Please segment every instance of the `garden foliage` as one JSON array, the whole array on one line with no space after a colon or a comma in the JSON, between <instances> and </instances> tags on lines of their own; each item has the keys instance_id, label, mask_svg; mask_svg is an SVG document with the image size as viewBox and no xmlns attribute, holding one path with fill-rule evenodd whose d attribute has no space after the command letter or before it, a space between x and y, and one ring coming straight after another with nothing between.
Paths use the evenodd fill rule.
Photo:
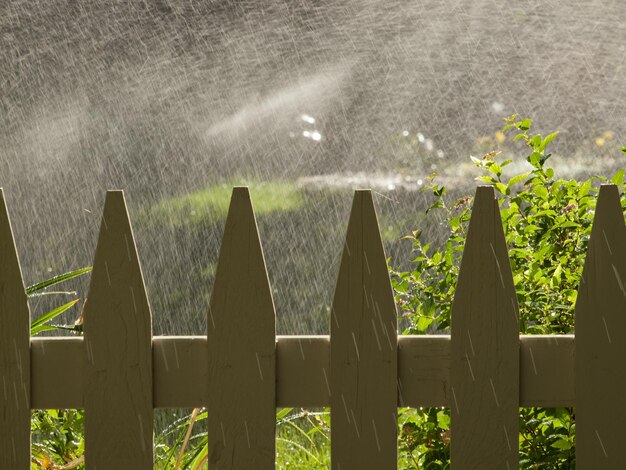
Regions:
<instances>
[{"instance_id":1,"label":"garden foliage","mask_svg":"<svg viewBox=\"0 0 626 470\"><path fill-rule=\"evenodd\" d=\"M480 158L470 157L482 174L476 180L494 187L500 208L520 312L520 334L557 334L574 333L574 309L596 205L599 184L609 181L619 186L623 207L626 211L624 170L618 171L610 180L597 176L581 181L558 178L548 164L550 142L558 136L556 132L544 136L530 133L532 120L508 117L503 132L515 132L514 141L523 141L528 148L527 171L505 177L505 168L513 162L499 159L499 152L493 151ZM424 189L432 194L433 201L427 212L439 212L446 230L445 240L438 247L422 241L420 231L415 231L409 238L413 244L413 258L410 271L402 272L391 270L393 286L404 326L404 334L449 333L452 303L471 212L472 196L449 200L445 187L438 185L431 177L431 185ZM575 468L575 409L526 408L520 410L520 460L522 468ZM401 413L400 450L410 454L416 468L449 468L449 416L449 410L426 409L411 411L409 415Z\"/></svg>"}]
</instances>

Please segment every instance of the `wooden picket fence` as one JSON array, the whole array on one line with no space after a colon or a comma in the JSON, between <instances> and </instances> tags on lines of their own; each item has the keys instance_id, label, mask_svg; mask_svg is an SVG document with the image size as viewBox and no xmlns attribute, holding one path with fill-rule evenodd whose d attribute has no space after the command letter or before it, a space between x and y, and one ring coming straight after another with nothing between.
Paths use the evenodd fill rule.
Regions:
<instances>
[{"instance_id":1,"label":"wooden picket fence","mask_svg":"<svg viewBox=\"0 0 626 470\"><path fill-rule=\"evenodd\" d=\"M576 308L576 336L519 336L518 309L498 205L491 187L478 187L453 308L450 336L397 336L397 315L371 193L356 191L331 312L330 336L276 336L274 305L248 189L234 188L207 318L208 336L182 337L152 337L150 309L122 191L111 191L107 195L84 317L84 337L30 338L28 305L4 197L0 191L0 369L3 389L0 393L0 469L30 469L30 409L55 408L85 408L85 467L90 470L149 469L153 466L153 408L208 407L209 469L269 469L275 466L275 413L277 407L331 407L331 457L333 470L397 469L397 407L451 406L451 459L454 469L517 469L519 406L576 407L576 448L578 469L624 468L626 433L626 288L626 228L616 186L602 186Z\"/></svg>"}]
</instances>

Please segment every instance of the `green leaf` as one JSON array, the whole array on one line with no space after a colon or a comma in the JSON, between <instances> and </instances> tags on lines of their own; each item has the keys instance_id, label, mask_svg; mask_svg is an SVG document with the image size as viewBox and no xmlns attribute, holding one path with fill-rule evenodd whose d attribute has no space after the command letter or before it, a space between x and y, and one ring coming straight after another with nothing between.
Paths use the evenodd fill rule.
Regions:
<instances>
[{"instance_id":1,"label":"green leaf","mask_svg":"<svg viewBox=\"0 0 626 470\"><path fill-rule=\"evenodd\" d=\"M417 327L420 332L425 332L427 328L431 325L434 320L433 318L424 316L420 316L417 323Z\"/></svg>"},{"instance_id":2,"label":"green leaf","mask_svg":"<svg viewBox=\"0 0 626 470\"><path fill-rule=\"evenodd\" d=\"M536 168L537 168L541 166L542 157L540 153L535 151L531 153L531 154L528 158L529 163Z\"/></svg>"},{"instance_id":3,"label":"green leaf","mask_svg":"<svg viewBox=\"0 0 626 470\"><path fill-rule=\"evenodd\" d=\"M548 191L545 186L541 185L536 185L533 189L534 194L544 200L548 198ZM540 215L539 211L536 215Z\"/></svg>"},{"instance_id":4,"label":"green leaf","mask_svg":"<svg viewBox=\"0 0 626 470\"><path fill-rule=\"evenodd\" d=\"M482 167L483 165L483 161L478 158L474 157L475 156L470 156L471 161L477 166Z\"/></svg>"},{"instance_id":5,"label":"green leaf","mask_svg":"<svg viewBox=\"0 0 626 470\"><path fill-rule=\"evenodd\" d=\"M40 332L50 328L44 324L55 318L70 308L80 300L78 298L67 303L56 308L41 316L35 320L31 324L31 335L34 335Z\"/></svg>"},{"instance_id":6,"label":"green leaf","mask_svg":"<svg viewBox=\"0 0 626 470\"><path fill-rule=\"evenodd\" d=\"M508 194L508 187L504 184L499 182L494 185L496 189L497 190L501 193L504 194Z\"/></svg>"},{"instance_id":7,"label":"green leaf","mask_svg":"<svg viewBox=\"0 0 626 470\"><path fill-rule=\"evenodd\" d=\"M494 184L498 182L494 177L487 175L483 175L476 178L474 178L478 181L480 181L485 182L490 184Z\"/></svg>"},{"instance_id":8,"label":"green leaf","mask_svg":"<svg viewBox=\"0 0 626 470\"><path fill-rule=\"evenodd\" d=\"M56 276L44 281L27 287L26 292L29 296L35 292L57 284L67 280L75 278L85 274L91 271L93 267L84 268L69 272Z\"/></svg>"},{"instance_id":9,"label":"green leaf","mask_svg":"<svg viewBox=\"0 0 626 470\"><path fill-rule=\"evenodd\" d=\"M516 124L516 125L520 130L525 131L529 130L531 126L532 120L527 118L528 119L524 119Z\"/></svg>"},{"instance_id":10,"label":"green leaf","mask_svg":"<svg viewBox=\"0 0 626 470\"><path fill-rule=\"evenodd\" d=\"M431 210L438 208L442 208L443 206L443 202L440 200L439 200L434 203L425 211L427 215Z\"/></svg>"},{"instance_id":11,"label":"green leaf","mask_svg":"<svg viewBox=\"0 0 626 470\"><path fill-rule=\"evenodd\" d=\"M197 446L198 450L192 461L191 459L186 467L188 469L195 469L199 468L201 464L206 458L208 454L208 445Z\"/></svg>"},{"instance_id":12,"label":"green leaf","mask_svg":"<svg viewBox=\"0 0 626 470\"><path fill-rule=\"evenodd\" d=\"M554 132L545 137L542 142L539 149L541 151L543 151L546 147L559 133L558 131L556 132Z\"/></svg>"},{"instance_id":13,"label":"green leaf","mask_svg":"<svg viewBox=\"0 0 626 470\"><path fill-rule=\"evenodd\" d=\"M542 140L541 135L537 134L529 141L528 145L535 149L539 150L539 148L541 145Z\"/></svg>"},{"instance_id":14,"label":"green leaf","mask_svg":"<svg viewBox=\"0 0 626 470\"><path fill-rule=\"evenodd\" d=\"M567 450L571 449L572 445L572 443L568 440L562 438L560 439L559 439L551 445L551 447L563 450Z\"/></svg>"},{"instance_id":15,"label":"green leaf","mask_svg":"<svg viewBox=\"0 0 626 470\"><path fill-rule=\"evenodd\" d=\"M500 166L497 162L493 161L487 161L486 165L489 171L498 176L501 176L502 172L502 170Z\"/></svg>"},{"instance_id":16,"label":"green leaf","mask_svg":"<svg viewBox=\"0 0 626 470\"><path fill-rule=\"evenodd\" d=\"M526 172L526 173L519 174L512 177L509 181L508 186L509 188L521 181L527 178L530 174L530 172Z\"/></svg>"},{"instance_id":17,"label":"green leaf","mask_svg":"<svg viewBox=\"0 0 626 470\"><path fill-rule=\"evenodd\" d=\"M623 185L624 183L624 176L625 170L621 169L611 178L611 182L617 185Z\"/></svg>"},{"instance_id":18,"label":"green leaf","mask_svg":"<svg viewBox=\"0 0 626 470\"><path fill-rule=\"evenodd\" d=\"M58 327L51 325L40 325L40 326L33 328L31 328L31 336L34 336L44 331L49 331L59 329Z\"/></svg>"},{"instance_id":19,"label":"green leaf","mask_svg":"<svg viewBox=\"0 0 626 470\"><path fill-rule=\"evenodd\" d=\"M581 198L589 193L591 186L592 181L591 180L587 180L581 185L580 186L578 192L578 198Z\"/></svg>"},{"instance_id":20,"label":"green leaf","mask_svg":"<svg viewBox=\"0 0 626 470\"><path fill-rule=\"evenodd\" d=\"M542 155L542 156L540 160L541 165L542 165L553 155L549 153Z\"/></svg>"},{"instance_id":21,"label":"green leaf","mask_svg":"<svg viewBox=\"0 0 626 470\"><path fill-rule=\"evenodd\" d=\"M283 408L278 411L276 415L276 419L277 421L281 420L287 416L294 408L289 407L287 408Z\"/></svg>"},{"instance_id":22,"label":"green leaf","mask_svg":"<svg viewBox=\"0 0 626 470\"><path fill-rule=\"evenodd\" d=\"M446 430L450 428L450 416L446 414L444 410L441 410L437 412L437 421L439 428Z\"/></svg>"}]
</instances>

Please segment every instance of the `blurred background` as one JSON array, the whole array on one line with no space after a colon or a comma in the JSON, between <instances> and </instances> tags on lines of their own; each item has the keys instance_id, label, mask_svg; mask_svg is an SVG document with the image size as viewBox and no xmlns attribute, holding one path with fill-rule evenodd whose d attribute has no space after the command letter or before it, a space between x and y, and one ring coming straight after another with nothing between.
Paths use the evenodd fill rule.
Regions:
<instances>
[{"instance_id":1,"label":"blurred background","mask_svg":"<svg viewBox=\"0 0 626 470\"><path fill-rule=\"evenodd\" d=\"M206 314L232 185L250 185L277 312L279 334L326 334L331 301L354 188L374 188L382 237L392 265L401 266L410 261L410 242L400 238L417 228L436 241L438 225L422 220L428 197L420 191L432 173L454 193L471 193L477 173L469 158L497 149L511 156L517 169L524 166L524 146L499 132L504 117L514 113L533 118L536 132L561 131L553 145L556 174L574 178L595 174L608 175L625 164L620 149L626 135L626 3L620 0L499 2L494 0L401 2L394 0L339 1L118 1L82 2L55 0L3 2L0 19L0 186L4 188L25 280L28 284L92 263L106 189L125 190L153 313L155 334L202 334L206 329ZM88 278L72 284L85 297ZM33 302L34 315L45 310L45 303Z\"/></svg>"}]
</instances>

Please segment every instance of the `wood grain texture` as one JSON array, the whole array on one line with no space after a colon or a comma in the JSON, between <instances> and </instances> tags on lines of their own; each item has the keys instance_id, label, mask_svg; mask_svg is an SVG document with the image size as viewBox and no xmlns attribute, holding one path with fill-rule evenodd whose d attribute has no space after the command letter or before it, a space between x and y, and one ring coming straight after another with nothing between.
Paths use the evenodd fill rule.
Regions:
<instances>
[{"instance_id":1,"label":"wood grain texture","mask_svg":"<svg viewBox=\"0 0 626 470\"><path fill-rule=\"evenodd\" d=\"M87 470L100 470L107 469L132 470L151 469L153 465L153 446L152 437L153 423L151 330L151 316L133 236L122 191L108 191L106 199L87 301L84 311L84 358L85 460Z\"/></svg>"},{"instance_id":2,"label":"wood grain texture","mask_svg":"<svg viewBox=\"0 0 626 470\"><path fill-rule=\"evenodd\" d=\"M518 469L519 371L519 325L517 303L499 209L492 187L479 187L477 189L452 310L451 340L451 464L454 469Z\"/></svg>"},{"instance_id":3,"label":"wood grain texture","mask_svg":"<svg viewBox=\"0 0 626 470\"><path fill-rule=\"evenodd\" d=\"M577 469L624 469L624 443L626 439L626 410L623 405L626 379L626 229L617 186L603 185L600 191L575 311L575 346L576 445Z\"/></svg>"},{"instance_id":4,"label":"wood grain texture","mask_svg":"<svg viewBox=\"0 0 626 470\"><path fill-rule=\"evenodd\" d=\"M206 407L208 403L207 336L161 336L153 338L154 408L185 408ZM574 407L574 335L533 336L520 336L520 406ZM330 407L330 336L277 336L276 407ZM437 406L450 406L450 336L398 336L398 406L422 407ZM33 408L83 408L82 338L36 338L31 339L31 402Z\"/></svg>"},{"instance_id":5,"label":"wood grain texture","mask_svg":"<svg viewBox=\"0 0 626 470\"><path fill-rule=\"evenodd\" d=\"M405 407L436 406L449 406L450 384L450 356L451 348L449 335L425 335L421 336L398 336L398 405Z\"/></svg>"},{"instance_id":6,"label":"wood grain texture","mask_svg":"<svg viewBox=\"0 0 626 470\"><path fill-rule=\"evenodd\" d=\"M248 188L234 188L225 228L207 320L208 370L208 413L209 469L274 469L275 455L275 312L268 278Z\"/></svg>"},{"instance_id":7,"label":"wood grain texture","mask_svg":"<svg viewBox=\"0 0 626 470\"><path fill-rule=\"evenodd\" d=\"M30 332L30 315L19 262L3 192L0 187L0 374L2 378L2 391L0 391L0 469L30 470L30 354L29 350Z\"/></svg>"},{"instance_id":8,"label":"wood grain texture","mask_svg":"<svg viewBox=\"0 0 626 470\"><path fill-rule=\"evenodd\" d=\"M330 365L331 413L331 467L336 470L363 469L397 469L397 315L384 252L372 198L370 191L356 191L351 212L331 313Z\"/></svg>"}]
</instances>

